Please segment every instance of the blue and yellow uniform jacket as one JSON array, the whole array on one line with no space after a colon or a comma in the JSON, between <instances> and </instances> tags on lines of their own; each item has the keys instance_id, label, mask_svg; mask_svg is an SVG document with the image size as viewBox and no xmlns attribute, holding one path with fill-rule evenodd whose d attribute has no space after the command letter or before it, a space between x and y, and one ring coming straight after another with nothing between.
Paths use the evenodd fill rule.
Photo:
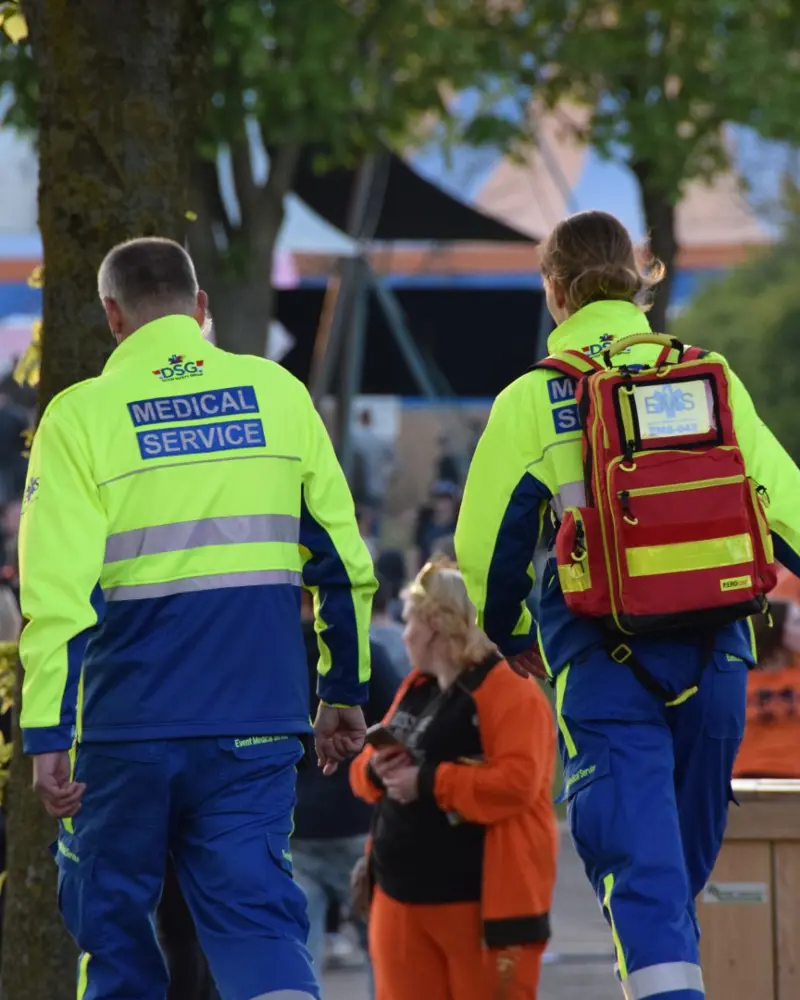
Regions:
<instances>
[{"instance_id":1,"label":"blue and yellow uniform jacket","mask_svg":"<svg viewBox=\"0 0 800 1000\"><path fill-rule=\"evenodd\" d=\"M320 651L319 694L327 703L353 705L366 701L370 668L368 631L375 581L370 557L358 531L351 497L327 433L304 386L279 366L260 358L232 355L207 344L193 318L171 315L140 328L115 350L100 376L70 387L49 404L33 442L20 531L21 602L26 623L20 645L24 676L21 722L25 751L33 754L70 748L75 732L83 741L119 741L230 735L241 737L309 732L307 665L300 618L300 585L313 590Z\"/></svg>"},{"instance_id":2,"label":"blue and yellow uniform jacket","mask_svg":"<svg viewBox=\"0 0 800 1000\"><path fill-rule=\"evenodd\" d=\"M483 628L507 656L526 650L539 639L548 667L554 675L579 654L606 641L606 633L595 620L574 618L565 605L553 556L547 562L539 598L538 627L525 603L534 584L533 555L539 544L546 544L553 531L549 507L557 516L582 496L584 479L580 426L572 381L551 372L534 369L511 384L497 398L470 468L456 534L456 555ZM750 477L767 489L770 503L767 512L777 559L800 576L800 471L759 417L741 380L731 371L731 401L737 438ZM594 355L615 340L651 329L644 314L632 302L600 301L587 305L557 327L547 343L549 351L577 350ZM718 629L714 648L753 663L755 654L749 620ZM615 363L653 363L660 348L646 344L634 346L615 358ZM639 637L629 642L641 656L658 639ZM692 643L692 635L673 634L670 641Z\"/></svg>"}]
</instances>

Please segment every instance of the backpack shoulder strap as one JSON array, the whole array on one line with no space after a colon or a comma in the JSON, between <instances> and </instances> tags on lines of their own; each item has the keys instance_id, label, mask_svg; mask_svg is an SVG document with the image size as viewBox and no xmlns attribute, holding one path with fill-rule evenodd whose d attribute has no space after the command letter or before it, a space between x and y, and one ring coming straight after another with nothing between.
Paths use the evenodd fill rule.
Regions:
<instances>
[{"instance_id":1,"label":"backpack shoulder strap","mask_svg":"<svg viewBox=\"0 0 800 1000\"><path fill-rule=\"evenodd\" d=\"M567 350L549 355L532 366L529 370L541 369L554 371L578 380L595 371L603 371L603 366L591 358L579 351Z\"/></svg>"},{"instance_id":2,"label":"backpack shoulder strap","mask_svg":"<svg viewBox=\"0 0 800 1000\"><path fill-rule=\"evenodd\" d=\"M697 347L688 346L684 349L682 361L695 361L700 360L708 355L710 352L704 349Z\"/></svg>"},{"instance_id":3,"label":"backpack shoulder strap","mask_svg":"<svg viewBox=\"0 0 800 1000\"><path fill-rule=\"evenodd\" d=\"M662 349L657 358L654 367L659 368L663 365L668 363L673 364L699 360L706 356L709 352L699 347L685 346L676 338L670 338L664 337L663 339L669 341Z\"/></svg>"}]
</instances>

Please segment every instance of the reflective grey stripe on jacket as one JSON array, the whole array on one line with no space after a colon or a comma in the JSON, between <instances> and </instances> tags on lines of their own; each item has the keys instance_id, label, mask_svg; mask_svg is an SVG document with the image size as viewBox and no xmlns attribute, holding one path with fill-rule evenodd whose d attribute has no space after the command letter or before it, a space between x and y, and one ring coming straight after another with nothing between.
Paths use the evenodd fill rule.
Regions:
<instances>
[{"instance_id":1,"label":"reflective grey stripe on jacket","mask_svg":"<svg viewBox=\"0 0 800 1000\"><path fill-rule=\"evenodd\" d=\"M298 544L301 521L296 516L281 514L248 515L215 517L146 527L112 534L107 539L104 563L108 564L139 557L198 548L204 546L264 542L282 542Z\"/></svg>"},{"instance_id":2,"label":"reflective grey stripe on jacket","mask_svg":"<svg viewBox=\"0 0 800 1000\"><path fill-rule=\"evenodd\" d=\"M576 507L585 506L586 500L584 481L575 481L563 484L559 487L558 491L552 498L550 502L555 513L560 521L563 517L564 510L570 507Z\"/></svg>"}]
</instances>

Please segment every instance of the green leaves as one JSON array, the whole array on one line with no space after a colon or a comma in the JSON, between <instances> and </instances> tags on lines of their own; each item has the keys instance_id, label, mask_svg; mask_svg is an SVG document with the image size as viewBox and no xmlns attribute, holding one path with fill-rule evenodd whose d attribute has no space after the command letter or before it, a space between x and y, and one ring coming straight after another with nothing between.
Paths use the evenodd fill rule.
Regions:
<instances>
[{"instance_id":1,"label":"green leaves","mask_svg":"<svg viewBox=\"0 0 800 1000\"><path fill-rule=\"evenodd\" d=\"M800 220L799 216L789 227L784 239L723 279L708 285L673 325L672 330L682 341L717 350L724 354L750 391L759 414L797 461L800 457L800 423L797 418L797 401L800 396L800 367L793 360L796 354L797 332L800 327Z\"/></svg>"},{"instance_id":2,"label":"green leaves","mask_svg":"<svg viewBox=\"0 0 800 1000\"><path fill-rule=\"evenodd\" d=\"M592 107L587 139L602 153L629 162L652 160L651 184L676 201L687 179L710 178L728 162L722 130L725 121L751 125L772 136L787 137L791 128L800 129L793 108L800 82L800 27L788 0L570 0L537 0L531 33L532 45L540 55L541 79L539 94L551 107L566 97Z\"/></svg>"},{"instance_id":3,"label":"green leaves","mask_svg":"<svg viewBox=\"0 0 800 1000\"><path fill-rule=\"evenodd\" d=\"M456 91L498 76L524 90L525 50L512 14L457 0L393 0L333 3L329 0L294 0L290 3L254 3L250 0L208 0L208 14L214 45L211 74L214 99L208 123L210 135L218 141L230 141L237 126L232 117L250 114L259 122L265 143L271 146L294 142L328 145L336 156L347 158L389 135L398 141L413 135L421 115L442 112L442 88ZM495 140L482 115L479 125L466 121L455 138L477 141ZM530 95L520 92L521 104ZM508 136L507 126L499 134Z\"/></svg>"},{"instance_id":4,"label":"green leaves","mask_svg":"<svg viewBox=\"0 0 800 1000\"><path fill-rule=\"evenodd\" d=\"M307 0L270 2L263 0L206 0L205 9L212 45L208 68L211 97L202 141L203 156L211 158L220 146L243 138L248 117L259 124L264 144L271 148L289 143L328 145L334 160L350 160L383 138L401 145L417 137L421 119L448 114L442 96L471 88L505 93L519 107L517 116L500 115L481 107L473 115L453 116L446 131L448 142L510 142L525 133L525 113L534 80L528 39L520 29L520 17L502 4L485 5L461 0ZM33 127L37 94L27 48L0 41L0 82L12 83L17 100L6 120L20 127Z\"/></svg>"}]
</instances>

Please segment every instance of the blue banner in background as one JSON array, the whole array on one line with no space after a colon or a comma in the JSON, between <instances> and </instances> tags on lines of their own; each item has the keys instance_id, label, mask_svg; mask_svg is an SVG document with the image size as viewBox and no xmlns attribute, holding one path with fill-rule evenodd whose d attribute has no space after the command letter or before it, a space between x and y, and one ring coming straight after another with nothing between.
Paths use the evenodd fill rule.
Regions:
<instances>
[{"instance_id":1,"label":"blue banner in background","mask_svg":"<svg viewBox=\"0 0 800 1000\"><path fill-rule=\"evenodd\" d=\"M12 315L28 315L40 317L42 309L42 289L29 287L26 282L0 282L0 319Z\"/></svg>"}]
</instances>

